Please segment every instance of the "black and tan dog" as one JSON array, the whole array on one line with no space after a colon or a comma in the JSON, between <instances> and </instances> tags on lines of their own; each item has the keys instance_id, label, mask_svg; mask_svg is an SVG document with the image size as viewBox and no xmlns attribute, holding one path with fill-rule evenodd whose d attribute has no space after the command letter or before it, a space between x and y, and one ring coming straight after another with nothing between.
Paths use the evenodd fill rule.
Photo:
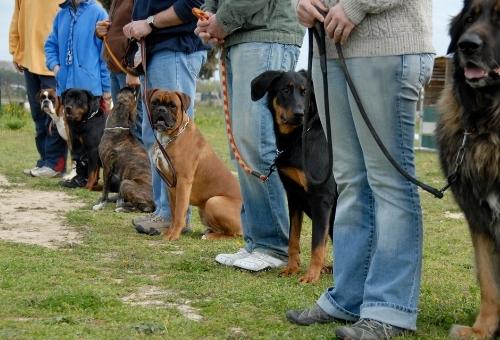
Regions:
<instances>
[{"instance_id":1,"label":"black and tan dog","mask_svg":"<svg viewBox=\"0 0 500 340\"><path fill-rule=\"evenodd\" d=\"M472 327L455 325L451 331L451 337L461 339L493 339L500 330L500 65L500 0L471 0L464 2L464 9L453 19L450 29L451 41L449 52L454 52L452 81L444 91L440 104L442 114L437 129L441 163L446 176L451 174L457 166L456 180L451 183L451 188L457 202L464 213L468 223L474 249L477 275L481 292L481 303L479 313Z\"/></svg>"},{"instance_id":2,"label":"black and tan dog","mask_svg":"<svg viewBox=\"0 0 500 340\"><path fill-rule=\"evenodd\" d=\"M103 112L100 107L100 97L93 96L90 92L86 90L73 88L63 92L61 98L64 112L69 128L70 136L72 147L72 153L76 153L81 157L81 161L87 163L88 175L86 188L90 190L95 189L98 182L101 163L98 150L99 143L103 134L106 119Z\"/></svg>"},{"instance_id":3,"label":"black and tan dog","mask_svg":"<svg viewBox=\"0 0 500 340\"><path fill-rule=\"evenodd\" d=\"M152 196L151 171L149 158L145 149L130 132L130 128L134 126L137 113L137 103L134 89L125 86L118 94L116 102L111 113L106 120L106 126L98 148L103 168L103 188L102 195L98 203L94 206L94 210L102 209L108 200L108 195L115 185L118 184L118 192L117 211L129 211L137 209L146 212L152 212L155 206Z\"/></svg>"},{"instance_id":4,"label":"black and tan dog","mask_svg":"<svg viewBox=\"0 0 500 340\"><path fill-rule=\"evenodd\" d=\"M190 98L186 94L153 89L148 92L148 102L151 113L153 126L160 141L172 161L173 170L156 144L152 153L158 170L167 178L172 178L172 173L174 169L177 177L177 185L169 189L170 206L172 214L172 221L170 226L164 233L164 239L169 240L178 240L186 220L186 215L189 204L199 207L201 220L207 227L206 239L218 239L237 236L241 235L241 220L240 216L242 205L241 193L237 180L216 154L186 113L190 103Z\"/></svg>"},{"instance_id":5,"label":"black and tan dog","mask_svg":"<svg viewBox=\"0 0 500 340\"><path fill-rule=\"evenodd\" d=\"M268 106L273 116L274 126L278 149L280 153L275 162L287 194L290 219L289 258L287 267L281 272L285 275L290 275L298 273L300 268L300 237L304 212L312 219L312 248L311 261L307 273L300 278L301 282L308 283L317 281L324 268L327 236L332 227L334 218L337 198L336 184L332 175L325 183L320 183L322 179L326 179L329 173L328 150L327 141L317 112L314 96L311 101L311 113L308 121L304 122L305 94L307 83L305 72L266 71L253 80L251 86L251 94L254 101L261 99L267 93ZM307 132L303 141L303 123L305 123Z\"/></svg>"}]
</instances>

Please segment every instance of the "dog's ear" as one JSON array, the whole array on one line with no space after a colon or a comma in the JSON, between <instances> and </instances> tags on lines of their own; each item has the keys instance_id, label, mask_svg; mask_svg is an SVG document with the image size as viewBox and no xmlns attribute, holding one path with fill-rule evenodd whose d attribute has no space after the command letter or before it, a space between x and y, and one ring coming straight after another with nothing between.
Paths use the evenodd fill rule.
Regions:
<instances>
[{"instance_id":1,"label":"dog's ear","mask_svg":"<svg viewBox=\"0 0 500 340\"><path fill-rule=\"evenodd\" d=\"M273 81L284 73L284 71L266 71L261 74L252 80L251 85L251 98L254 102L260 99L267 93L269 88Z\"/></svg>"},{"instance_id":2,"label":"dog's ear","mask_svg":"<svg viewBox=\"0 0 500 340\"><path fill-rule=\"evenodd\" d=\"M100 98L102 97L94 96L90 91L86 90L83 90L83 91L87 97L87 100L89 108L89 113L93 113L100 109Z\"/></svg>"},{"instance_id":3,"label":"dog's ear","mask_svg":"<svg viewBox=\"0 0 500 340\"><path fill-rule=\"evenodd\" d=\"M464 6L461 12L453 18L450 23L449 33L451 41L448 47L447 54L454 53L456 50L459 39L463 32L464 27L467 14L471 5L471 0L464 0Z\"/></svg>"},{"instance_id":4,"label":"dog's ear","mask_svg":"<svg viewBox=\"0 0 500 340\"><path fill-rule=\"evenodd\" d=\"M179 98L181 101L182 108L182 112L186 112L188 109L190 105L191 100L189 95L186 94L181 92L176 92L176 94Z\"/></svg>"},{"instance_id":5,"label":"dog's ear","mask_svg":"<svg viewBox=\"0 0 500 340\"><path fill-rule=\"evenodd\" d=\"M147 102L150 103L151 101L152 96L159 90L155 88L156 89L148 89L147 94Z\"/></svg>"}]
</instances>

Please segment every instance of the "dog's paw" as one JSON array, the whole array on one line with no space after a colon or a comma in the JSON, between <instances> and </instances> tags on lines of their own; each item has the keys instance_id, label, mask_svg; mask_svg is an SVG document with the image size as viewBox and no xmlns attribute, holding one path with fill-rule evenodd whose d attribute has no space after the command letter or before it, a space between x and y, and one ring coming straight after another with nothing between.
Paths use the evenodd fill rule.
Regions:
<instances>
[{"instance_id":1,"label":"dog's paw","mask_svg":"<svg viewBox=\"0 0 500 340\"><path fill-rule=\"evenodd\" d=\"M98 211L104 209L106 205L106 202L102 202L100 203L99 203L93 206L92 208L94 211Z\"/></svg>"},{"instance_id":2,"label":"dog's paw","mask_svg":"<svg viewBox=\"0 0 500 340\"><path fill-rule=\"evenodd\" d=\"M170 228L166 231L164 232L163 237L166 241L173 241L178 240L180 239L180 235L174 232L173 233L171 228Z\"/></svg>"},{"instance_id":3,"label":"dog's paw","mask_svg":"<svg viewBox=\"0 0 500 340\"><path fill-rule=\"evenodd\" d=\"M320 272L308 271L305 275L299 278L299 282L302 283L306 284L310 283L314 283L318 281L319 281L320 276Z\"/></svg>"},{"instance_id":4,"label":"dog's paw","mask_svg":"<svg viewBox=\"0 0 500 340\"><path fill-rule=\"evenodd\" d=\"M299 271L299 266L291 266L289 265L282 270L281 269L280 275L288 277L297 274Z\"/></svg>"},{"instance_id":5,"label":"dog's paw","mask_svg":"<svg viewBox=\"0 0 500 340\"><path fill-rule=\"evenodd\" d=\"M477 329L467 326L457 325L453 325L449 332L450 339L459 340L471 340L488 339L492 339L493 337L492 335Z\"/></svg>"}]
</instances>

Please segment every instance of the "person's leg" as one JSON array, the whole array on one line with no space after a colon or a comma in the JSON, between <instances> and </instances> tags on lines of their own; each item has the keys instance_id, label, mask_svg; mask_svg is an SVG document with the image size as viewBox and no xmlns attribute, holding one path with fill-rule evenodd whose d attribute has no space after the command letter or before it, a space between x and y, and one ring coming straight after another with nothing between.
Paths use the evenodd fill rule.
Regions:
<instances>
[{"instance_id":1,"label":"person's leg","mask_svg":"<svg viewBox=\"0 0 500 340\"><path fill-rule=\"evenodd\" d=\"M190 106L187 113L192 119L194 116L194 101L196 90L196 82L201 66L206 58L206 51L201 51L188 54L166 50L155 52L150 58L147 67L147 89L151 89L158 88L182 92L190 96L191 100ZM152 171L152 175L153 197L155 202L156 208L154 215L159 217L164 221L163 223L170 221L171 216L168 195L168 191L166 185L156 171L153 161L151 159ZM142 137L145 147L149 151L155 142L153 131L148 116L142 122ZM143 112L147 115L145 106L143 103Z\"/></svg>"},{"instance_id":2,"label":"person's leg","mask_svg":"<svg viewBox=\"0 0 500 340\"><path fill-rule=\"evenodd\" d=\"M368 268L361 311L361 318L372 319L407 329L416 330L417 306L420 289L422 250L422 217L417 187L409 182L392 167L375 144L350 94L349 100L354 114L354 118L367 169L368 180L374 196L376 233L374 237L374 245L370 267ZM416 106L421 89L430 76L432 69L432 56L428 54L373 58L353 59L349 64L352 76L358 90L370 105L366 108L374 126L390 153L409 174L415 175L414 151L413 147Z\"/></svg>"},{"instance_id":3,"label":"person's leg","mask_svg":"<svg viewBox=\"0 0 500 340\"><path fill-rule=\"evenodd\" d=\"M39 157L36 163L36 167L42 167L46 164L44 162L45 156L45 137L47 132L46 129L46 121L47 115L41 111L40 104L37 95L40 90L40 80L37 75L25 70L24 75L26 85L28 100L29 101L32 118L35 124L35 142Z\"/></svg>"},{"instance_id":4,"label":"person's leg","mask_svg":"<svg viewBox=\"0 0 500 340\"><path fill-rule=\"evenodd\" d=\"M295 46L272 43L245 43L230 47L226 60L233 134L238 148L244 160L248 163L250 167L264 174L267 173L276 155L276 143L273 128L273 122L271 114L267 106L267 96L256 102L251 101L251 81L263 72L269 70L293 70L297 61L299 49ZM289 220L285 192L278 174L274 172L264 184L257 178L247 173L238 166L239 180L243 198L242 221L246 252L251 253L255 250L285 260L288 255L288 242Z\"/></svg>"},{"instance_id":5,"label":"person's leg","mask_svg":"<svg viewBox=\"0 0 500 340\"><path fill-rule=\"evenodd\" d=\"M66 159L68 150L66 141L59 135L55 126L50 133L48 132L46 133L45 144L45 166L49 167L55 171L60 173L65 172L66 166ZM48 88L56 88L56 82L54 77L43 76L39 76L41 86L40 87L41 89ZM42 112L46 117L46 131L48 131L48 126L51 122L50 117L46 114Z\"/></svg>"}]
</instances>

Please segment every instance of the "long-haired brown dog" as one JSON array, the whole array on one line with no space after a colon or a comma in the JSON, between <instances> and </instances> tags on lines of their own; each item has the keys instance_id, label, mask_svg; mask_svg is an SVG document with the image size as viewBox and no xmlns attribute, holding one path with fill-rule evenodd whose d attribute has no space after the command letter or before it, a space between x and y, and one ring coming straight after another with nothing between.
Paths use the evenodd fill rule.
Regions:
<instances>
[{"instance_id":1,"label":"long-haired brown dog","mask_svg":"<svg viewBox=\"0 0 500 340\"><path fill-rule=\"evenodd\" d=\"M442 114L437 130L441 163L446 175L452 174L457 166L456 180L450 184L454 197L465 214L469 227L475 254L476 269L481 292L481 303L479 313L473 326L454 326L451 331L451 338L468 339L492 339L499 330L500 318L500 24L500 0L472 0L464 2L464 7L460 14L453 19L450 30L451 38L450 52L454 52L452 84L445 90L440 103ZM462 155L461 147L465 138L462 163L459 163Z\"/></svg>"},{"instance_id":2,"label":"long-haired brown dog","mask_svg":"<svg viewBox=\"0 0 500 340\"><path fill-rule=\"evenodd\" d=\"M167 178L171 178L174 170L177 177L176 187L168 187L172 217L171 225L164 233L164 239L169 240L178 240L185 225L187 209L190 204L198 207L202 221L207 227L206 239L218 239L237 236L241 235L241 218L242 198L237 180L216 154L186 113L190 103L190 97L183 93L153 89L148 92L148 102L151 112L153 127L161 143L171 159L173 168L168 163L158 146L154 145L153 156L158 170Z\"/></svg>"},{"instance_id":3,"label":"long-haired brown dog","mask_svg":"<svg viewBox=\"0 0 500 340\"><path fill-rule=\"evenodd\" d=\"M117 206L117 211L129 211L137 209L146 212L152 212L155 207L152 195L151 170L149 158L145 149L130 132L130 128L134 126L137 112L136 92L131 88L125 87L119 92L111 114L107 117L106 124L98 149L103 168L103 188L102 195L98 203L94 207L94 211L102 208L108 200L108 195L113 186L117 186L118 197Z\"/></svg>"}]
</instances>

